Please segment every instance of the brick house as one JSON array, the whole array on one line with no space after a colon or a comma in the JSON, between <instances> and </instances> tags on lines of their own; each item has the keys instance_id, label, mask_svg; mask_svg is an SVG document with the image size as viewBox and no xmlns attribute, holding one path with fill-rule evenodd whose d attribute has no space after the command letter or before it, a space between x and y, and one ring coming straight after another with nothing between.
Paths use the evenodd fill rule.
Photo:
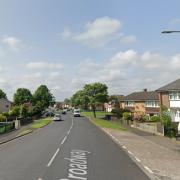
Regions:
<instances>
[{"instance_id":1,"label":"brick house","mask_svg":"<svg viewBox=\"0 0 180 180\"><path fill-rule=\"evenodd\" d=\"M180 79L177 80L172 82L156 90L156 91L159 95L160 103L161 107L162 105L167 107L173 122L179 122L178 131L180 131Z\"/></svg>"},{"instance_id":2,"label":"brick house","mask_svg":"<svg viewBox=\"0 0 180 180\"><path fill-rule=\"evenodd\" d=\"M142 90L144 91L139 92L135 92L128 95L124 97L124 102L122 102L122 106L124 109L128 109L135 115L145 115L145 114L150 116L157 115L160 113L159 100L158 93L154 91L147 91L147 89Z\"/></svg>"}]
</instances>

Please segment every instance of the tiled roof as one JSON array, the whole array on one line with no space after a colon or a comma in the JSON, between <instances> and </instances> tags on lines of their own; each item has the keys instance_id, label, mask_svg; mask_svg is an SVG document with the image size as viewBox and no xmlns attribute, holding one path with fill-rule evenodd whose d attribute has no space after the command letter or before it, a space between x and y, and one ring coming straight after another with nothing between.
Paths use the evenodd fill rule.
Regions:
<instances>
[{"instance_id":1,"label":"tiled roof","mask_svg":"<svg viewBox=\"0 0 180 180\"><path fill-rule=\"evenodd\" d=\"M158 95L158 93L154 91L145 91L141 92L135 92L130 94L125 97L125 101L128 101L126 100L131 101L129 100L135 101L139 101L154 100L159 100Z\"/></svg>"},{"instance_id":2,"label":"tiled roof","mask_svg":"<svg viewBox=\"0 0 180 180\"><path fill-rule=\"evenodd\" d=\"M177 80L170 83L156 90L157 91L165 91L176 90L180 90L180 79L177 79Z\"/></svg>"}]
</instances>

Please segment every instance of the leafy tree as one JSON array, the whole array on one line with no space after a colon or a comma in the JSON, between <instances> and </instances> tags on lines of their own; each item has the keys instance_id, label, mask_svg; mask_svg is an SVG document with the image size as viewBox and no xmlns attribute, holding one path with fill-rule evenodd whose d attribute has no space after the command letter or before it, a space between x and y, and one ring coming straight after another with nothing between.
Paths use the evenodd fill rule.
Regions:
<instances>
[{"instance_id":1,"label":"leafy tree","mask_svg":"<svg viewBox=\"0 0 180 180\"><path fill-rule=\"evenodd\" d=\"M53 95L52 95L50 91L47 87L46 85L43 85L39 86L33 95L34 105L37 105L37 103L40 108L41 106L41 111L43 108L43 110L50 106L50 105L54 104L55 100Z\"/></svg>"},{"instance_id":2,"label":"leafy tree","mask_svg":"<svg viewBox=\"0 0 180 180\"><path fill-rule=\"evenodd\" d=\"M29 89L24 88L20 88L18 89L17 89L16 93L14 95L14 101L15 105L23 105L23 104L28 102L32 102L32 95Z\"/></svg>"},{"instance_id":3,"label":"leafy tree","mask_svg":"<svg viewBox=\"0 0 180 180\"><path fill-rule=\"evenodd\" d=\"M88 100L89 100L87 96L85 94L84 90L80 90L78 91L72 96L71 101L72 105L76 107L80 106L84 108L85 109L89 108L88 107Z\"/></svg>"},{"instance_id":4,"label":"leafy tree","mask_svg":"<svg viewBox=\"0 0 180 180\"><path fill-rule=\"evenodd\" d=\"M83 91L86 97L87 97L87 101L88 103L92 108L94 113L94 117L96 117L96 106L100 104L102 104L106 102L107 102L108 96L108 90L107 92L108 87L104 84L100 83L92 83L90 84L86 84L84 87Z\"/></svg>"},{"instance_id":5,"label":"leafy tree","mask_svg":"<svg viewBox=\"0 0 180 180\"><path fill-rule=\"evenodd\" d=\"M3 98L7 99L6 93L4 93L0 88L0 99Z\"/></svg>"},{"instance_id":6,"label":"leafy tree","mask_svg":"<svg viewBox=\"0 0 180 180\"><path fill-rule=\"evenodd\" d=\"M2 122L6 120L6 116L5 116L1 114L0 115L0 122Z\"/></svg>"}]
</instances>

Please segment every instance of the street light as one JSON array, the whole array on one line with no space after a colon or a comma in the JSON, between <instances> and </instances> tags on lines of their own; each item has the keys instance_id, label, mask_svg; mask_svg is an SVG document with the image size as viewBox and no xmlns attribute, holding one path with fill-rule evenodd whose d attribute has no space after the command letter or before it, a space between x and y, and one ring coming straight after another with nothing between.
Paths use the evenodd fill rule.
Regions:
<instances>
[{"instance_id":1,"label":"street light","mask_svg":"<svg viewBox=\"0 0 180 180\"><path fill-rule=\"evenodd\" d=\"M180 33L180 31L177 31L168 30L160 32L165 34L166 32L166 34L173 33Z\"/></svg>"}]
</instances>

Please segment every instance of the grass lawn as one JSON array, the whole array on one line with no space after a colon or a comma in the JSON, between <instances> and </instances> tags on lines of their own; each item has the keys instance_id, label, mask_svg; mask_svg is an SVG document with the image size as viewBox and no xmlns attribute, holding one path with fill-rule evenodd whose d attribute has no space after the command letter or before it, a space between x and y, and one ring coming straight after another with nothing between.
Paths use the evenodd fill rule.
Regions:
<instances>
[{"instance_id":1,"label":"grass lawn","mask_svg":"<svg viewBox=\"0 0 180 180\"><path fill-rule=\"evenodd\" d=\"M41 128L52 122L52 118L48 118L50 117L43 119L37 121L33 123L31 127L35 129Z\"/></svg>"},{"instance_id":2,"label":"grass lawn","mask_svg":"<svg viewBox=\"0 0 180 180\"><path fill-rule=\"evenodd\" d=\"M106 114L110 114L112 113L107 113L103 111L98 111L97 110L96 115L98 117L94 118L93 112L82 112L81 114L87 117L91 118L92 122L93 122L97 125L103 128L108 128L120 130L127 130L123 127L122 127L121 123L117 121L110 121L104 120L101 118L105 117Z\"/></svg>"}]
</instances>

